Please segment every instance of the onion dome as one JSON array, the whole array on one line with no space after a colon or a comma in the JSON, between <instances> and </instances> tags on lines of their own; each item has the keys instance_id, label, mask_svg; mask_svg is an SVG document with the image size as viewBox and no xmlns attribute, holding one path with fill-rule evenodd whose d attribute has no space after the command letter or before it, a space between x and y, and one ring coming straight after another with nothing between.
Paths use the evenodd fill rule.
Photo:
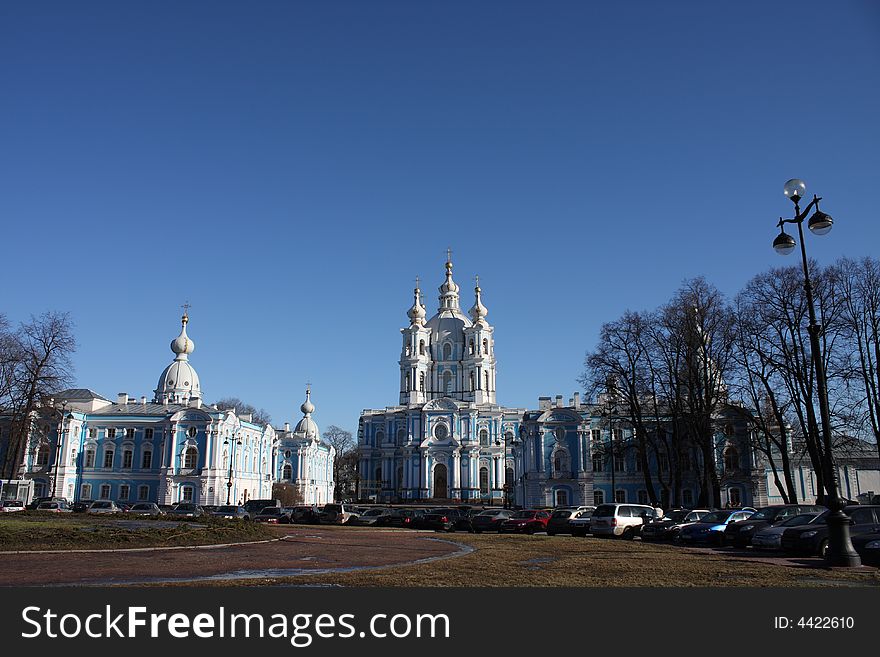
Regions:
<instances>
[{"instance_id":1,"label":"onion dome","mask_svg":"<svg viewBox=\"0 0 880 657\"><path fill-rule=\"evenodd\" d=\"M476 278L475 295L475 301L473 306L469 312L474 324L481 323L485 323L484 320L488 313L488 309L482 304L481 297L481 289L479 286L479 277Z\"/></svg>"},{"instance_id":2,"label":"onion dome","mask_svg":"<svg viewBox=\"0 0 880 657\"><path fill-rule=\"evenodd\" d=\"M446 279L439 289L440 293L440 309L459 309L459 295L460 287L454 281L452 277L452 272L453 266L451 260L451 249L447 251L446 273Z\"/></svg>"},{"instance_id":3,"label":"onion dome","mask_svg":"<svg viewBox=\"0 0 880 657\"><path fill-rule=\"evenodd\" d=\"M426 308L421 304L420 291L417 278L417 284L414 290L414 299L412 307L408 310L407 314L410 319L412 325L423 325L426 317Z\"/></svg>"},{"instance_id":4,"label":"onion dome","mask_svg":"<svg viewBox=\"0 0 880 657\"><path fill-rule=\"evenodd\" d=\"M165 368L160 376L155 393L155 400L159 403L173 403L186 404L191 399L199 399L203 397L200 387L200 380L198 374L189 362L188 357L194 350L195 344L188 336L186 332L186 326L188 322L188 316L185 312L181 319L181 333L170 343L170 347L176 358Z\"/></svg>"},{"instance_id":5,"label":"onion dome","mask_svg":"<svg viewBox=\"0 0 880 657\"><path fill-rule=\"evenodd\" d=\"M318 426L311 417L311 413L315 411L315 407L310 400L310 386L308 386L306 392L306 399L300 408L304 416L295 427L294 432L312 440L318 440L319 435Z\"/></svg>"}]
</instances>

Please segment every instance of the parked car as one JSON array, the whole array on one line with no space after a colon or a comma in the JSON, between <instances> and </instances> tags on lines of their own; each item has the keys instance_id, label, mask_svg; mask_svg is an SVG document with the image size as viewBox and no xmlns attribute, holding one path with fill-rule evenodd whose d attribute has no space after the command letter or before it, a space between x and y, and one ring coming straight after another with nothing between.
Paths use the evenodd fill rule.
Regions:
<instances>
[{"instance_id":1,"label":"parked car","mask_svg":"<svg viewBox=\"0 0 880 657\"><path fill-rule=\"evenodd\" d=\"M70 504L70 507L73 512L79 513L83 513L87 511L88 507L92 504L92 500L88 500L86 501L81 501Z\"/></svg>"},{"instance_id":2,"label":"parked car","mask_svg":"<svg viewBox=\"0 0 880 657\"><path fill-rule=\"evenodd\" d=\"M643 526L656 519L656 510L652 507L647 505L614 503L598 505L591 518L591 533L595 536L612 536L627 539L632 539L640 534Z\"/></svg>"},{"instance_id":3,"label":"parked car","mask_svg":"<svg viewBox=\"0 0 880 657\"><path fill-rule=\"evenodd\" d=\"M540 531L545 531L551 515L550 511L535 509L517 511L509 519L502 523L501 528L501 533L522 533L533 534Z\"/></svg>"},{"instance_id":4,"label":"parked car","mask_svg":"<svg viewBox=\"0 0 880 657\"><path fill-rule=\"evenodd\" d=\"M350 505L335 503L330 504L326 504L323 508L320 515L320 524L346 524L354 517L359 515Z\"/></svg>"},{"instance_id":5,"label":"parked car","mask_svg":"<svg viewBox=\"0 0 880 657\"><path fill-rule=\"evenodd\" d=\"M183 502L175 505L171 510L167 512L167 515L173 517L201 517L205 515L204 509L200 506L193 503Z\"/></svg>"},{"instance_id":6,"label":"parked car","mask_svg":"<svg viewBox=\"0 0 880 657\"><path fill-rule=\"evenodd\" d=\"M291 522L289 513L284 508L275 506L276 507L266 507L258 514L251 519L258 522L273 524L288 524Z\"/></svg>"},{"instance_id":7,"label":"parked car","mask_svg":"<svg viewBox=\"0 0 880 657\"><path fill-rule=\"evenodd\" d=\"M876 531L857 535L852 537L852 543L854 548L861 558L864 565L880 566L880 531Z\"/></svg>"},{"instance_id":8,"label":"parked car","mask_svg":"<svg viewBox=\"0 0 880 657\"><path fill-rule=\"evenodd\" d=\"M86 511L87 514L116 514L120 512L120 510L116 503L110 500L97 500L90 505Z\"/></svg>"},{"instance_id":9,"label":"parked car","mask_svg":"<svg viewBox=\"0 0 880 657\"><path fill-rule=\"evenodd\" d=\"M27 506L26 504L26 509L31 510L37 510L40 505L45 502L63 502L67 506L69 506L68 500L63 497L37 497L32 500Z\"/></svg>"},{"instance_id":10,"label":"parked car","mask_svg":"<svg viewBox=\"0 0 880 657\"><path fill-rule=\"evenodd\" d=\"M668 515L661 519L650 523L644 526L641 531L641 539L644 541L653 541L676 540L681 529L685 526L698 521L710 512L709 510L701 509L699 510L681 510L671 511Z\"/></svg>"},{"instance_id":11,"label":"parked car","mask_svg":"<svg viewBox=\"0 0 880 657\"><path fill-rule=\"evenodd\" d=\"M712 511L697 522L687 525L680 530L678 540L685 544L697 544L706 543L720 546L724 544L724 530L729 523L748 519L754 511L731 509Z\"/></svg>"},{"instance_id":12,"label":"parked car","mask_svg":"<svg viewBox=\"0 0 880 657\"><path fill-rule=\"evenodd\" d=\"M297 506L292 508L290 516L291 522L299 524L317 524L320 520L320 516L321 510L315 506Z\"/></svg>"},{"instance_id":13,"label":"parked car","mask_svg":"<svg viewBox=\"0 0 880 657\"><path fill-rule=\"evenodd\" d=\"M805 504L785 504L762 507L745 521L732 522L727 525L724 532L725 542L729 543L738 548L744 548L751 544L752 537L756 531L778 524L795 516L808 513L820 513L826 509L822 506Z\"/></svg>"},{"instance_id":14,"label":"parked car","mask_svg":"<svg viewBox=\"0 0 880 657\"><path fill-rule=\"evenodd\" d=\"M404 509L394 509L379 517L375 522L375 526L389 527L416 528L417 520L426 514L423 509Z\"/></svg>"},{"instance_id":15,"label":"parked car","mask_svg":"<svg viewBox=\"0 0 880 657\"><path fill-rule=\"evenodd\" d=\"M781 539L784 532L791 527L804 527L819 523L825 523L828 512L828 511L801 514L794 516L776 524L766 526L756 531L751 538L751 545L756 549L776 551L781 549Z\"/></svg>"},{"instance_id":16,"label":"parked car","mask_svg":"<svg viewBox=\"0 0 880 657\"><path fill-rule=\"evenodd\" d=\"M66 501L49 501L40 503L36 510L41 511L57 513L69 513L73 511L68 505Z\"/></svg>"},{"instance_id":17,"label":"parked car","mask_svg":"<svg viewBox=\"0 0 880 657\"><path fill-rule=\"evenodd\" d=\"M457 529L467 529L467 519L465 514L460 510L456 508L441 508L427 511L423 517L422 523L425 529L434 529L440 531L454 532Z\"/></svg>"},{"instance_id":18,"label":"parked car","mask_svg":"<svg viewBox=\"0 0 880 657\"><path fill-rule=\"evenodd\" d=\"M164 513L157 504L149 502L141 502L133 504L128 513L133 516L143 516L158 517L164 515Z\"/></svg>"},{"instance_id":19,"label":"parked car","mask_svg":"<svg viewBox=\"0 0 880 657\"><path fill-rule=\"evenodd\" d=\"M560 533L573 534L573 528L571 522L581 514L588 511L591 515L595 507L572 507L568 508L561 508L552 512L546 527L547 534L552 536Z\"/></svg>"},{"instance_id":20,"label":"parked car","mask_svg":"<svg viewBox=\"0 0 880 657\"><path fill-rule=\"evenodd\" d=\"M250 515L247 510L243 506L235 505L225 505L221 506L217 506L213 511L210 511L210 515L217 518L239 520L251 520Z\"/></svg>"},{"instance_id":21,"label":"parked car","mask_svg":"<svg viewBox=\"0 0 880 657\"><path fill-rule=\"evenodd\" d=\"M242 505L248 512L252 519L265 508L270 507L280 507L281 503L280 500L274 499L252 499L247 501Z\"/></svg>"},{"instance_id":22,"label":"parked car","mask_svg":"<svg viewBox=\"0 0 880 657\"><path fill-rule=\"evenodd\" d=\"M592 516L595 510L594 508L589 508L591 509L578 512L575 515L569 522L569 526L571 531L572 536L580 537L584 537L591 532L591 526Z\"/></svg>"},{"instance_id":23,"label":"parked car","mask_svg":"<svg viewBox=\"0 0 880 657\"><path fill-rule=\"evenodd\" d=\"M390 510L386 508L372 508L362 515L351 518L349 524L360 526L371 526L376 524L379 518L389 514Z\"/></svg>"},{"instance_id":24,"label":"parked car","mask_svg":"<svg viewBox=\"0 0 880 657\"><path fill-rule=\"evenodd\" d=\"M489 509L481 512L474 516L471 520L471 528L475 533L490 532L500 532L502 524L513 516L515 512L508 509Z\"/></svg>"},{"instance_id":25,"label":"parked car","mask_svg":"<svg viewBox=\"0 0 880 657\"><path fill-rule=\"evenodd\" d=\"M0 503L0 512L5 513L16 512L25 510L25 506L23 502L18 500L5 500Z\"/></svg>"},{"instance_id":26,"label":"parked car","mask_svg":"<svg viewBox=\"0 0 880 657\"><path fill-rule=\"evenodd\" d=\"M827 524L816 523L813 527L790 527L782 534L781 543L783 551L789 554L795 554L825 557L828 549L828 529ZM859 535L880 531L880 505L850 505L843 508L843 512L850 517L851 522L850 529L851 536L855 537Z\"/></svg>"}]
</instances>

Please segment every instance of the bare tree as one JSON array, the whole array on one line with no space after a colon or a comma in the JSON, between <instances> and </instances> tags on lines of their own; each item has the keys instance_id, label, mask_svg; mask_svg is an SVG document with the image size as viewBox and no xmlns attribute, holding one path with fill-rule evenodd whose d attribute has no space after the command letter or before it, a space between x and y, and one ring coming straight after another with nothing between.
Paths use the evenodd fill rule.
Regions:
<instances>
[{"instance_id":1,"label":"bare tree","mask_svg":"<svg viewBox=\"0 0 880 657\"><path fill-rule=\"evenodd\" d=\"M50 398L72 381L72 364L70 358L76 347L72 321L68 313L58 312L47 312L37 317L33 317L10 336L7 331L3 358L9 360L3 367L10 377L5 397L1 402L5 412L10 418L10 433L3 468L3 478L12 479L15 475L32 432L33 420L39 410L49 405Z\"/></svg>"},{"instance_id":2,"label":"bare tree","mask_svg":"<svg viewBox=\"0 0 880 657\"><path fill-rule=\"evenodd\" d=\"M258 409L252 405L245 402L235 397L224 397L213 404L220 410L234 410L237 415L248 414L252 414L252 420L255 424L262 425L271 424L271 417L269 413L262 408Z\"/></svg>"},{"instance_id":3,"label":"bare tree","mask_svg":"<svg viewBox=\"0 0 880 657\"><path fill-rule=\"evenodd\" d=\"M874 258L867 257L859 261L844 259L837 263L840 273L841 292L844 304L844 321L849 331L849 336L854 355L855 380L861 384L857 407L861 409L862 424L870 428L875 443L880 451L880 261Z\"/></svg>"},{"instance_id":4,"label":"bare tree","mask_svg":"<svg viewBox=\"0 0 880 657\"><path fill-rule=\"evenodd\" d=\"M356 444L351 432L334 425L330 425L324 429L322 439L336 450L334 462L335 499L341 499L346 496L349 491L356 472ZM347 467L354 455L355 468Z\"/></svg>"}]
</instances>

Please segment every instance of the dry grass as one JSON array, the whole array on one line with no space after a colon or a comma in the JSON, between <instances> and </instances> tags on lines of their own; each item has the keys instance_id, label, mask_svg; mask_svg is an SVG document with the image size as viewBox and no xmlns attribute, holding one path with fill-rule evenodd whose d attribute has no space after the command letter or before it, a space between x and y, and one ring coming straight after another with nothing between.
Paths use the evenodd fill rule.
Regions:
<instances>
[{"instance_id":1,"label":"dry grass","mask_svg":"<svg viewBox=\"0 0 880 657\"><path fill-rule=\"evenodd\" d=\"M614 587L643 586L667 587L734 586L784 587L799 586L880 586L880 570L864 569L853 572L734 559L723 554L692 551L669 545L588 538L580 539L564 536L510 536L457 534L446 536L437 536L476 548L475 552L461 557L425 564L391 567L347 573L296 577L237 584L328 584L375 587L478 586Z\"/></svg>"}]
</instances>

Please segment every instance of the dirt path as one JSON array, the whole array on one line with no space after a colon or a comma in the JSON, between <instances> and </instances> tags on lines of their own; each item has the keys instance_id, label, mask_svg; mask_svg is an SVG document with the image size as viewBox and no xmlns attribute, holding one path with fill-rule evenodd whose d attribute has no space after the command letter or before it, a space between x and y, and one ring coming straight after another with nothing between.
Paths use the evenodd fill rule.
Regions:
<instances>
[{"instance_id":1,"label":"dirt path","mask_svg":"<svg viewBox=\"0 0 880 657\"><path fill-rule=\"evenodd\" d=\"M304 573L350 572L357 569L440 559L467 553L470 549L438 538L432 533L397 531L356 530L349 528L296 527L277 529L283 539L275 542L208 549L187 549L128 552L72 553L67 556L35 553L5 555L0 570L0 586L91 585L133 584L172 581L212 581L287 576Z\"/></svg>"}]
</instances>

